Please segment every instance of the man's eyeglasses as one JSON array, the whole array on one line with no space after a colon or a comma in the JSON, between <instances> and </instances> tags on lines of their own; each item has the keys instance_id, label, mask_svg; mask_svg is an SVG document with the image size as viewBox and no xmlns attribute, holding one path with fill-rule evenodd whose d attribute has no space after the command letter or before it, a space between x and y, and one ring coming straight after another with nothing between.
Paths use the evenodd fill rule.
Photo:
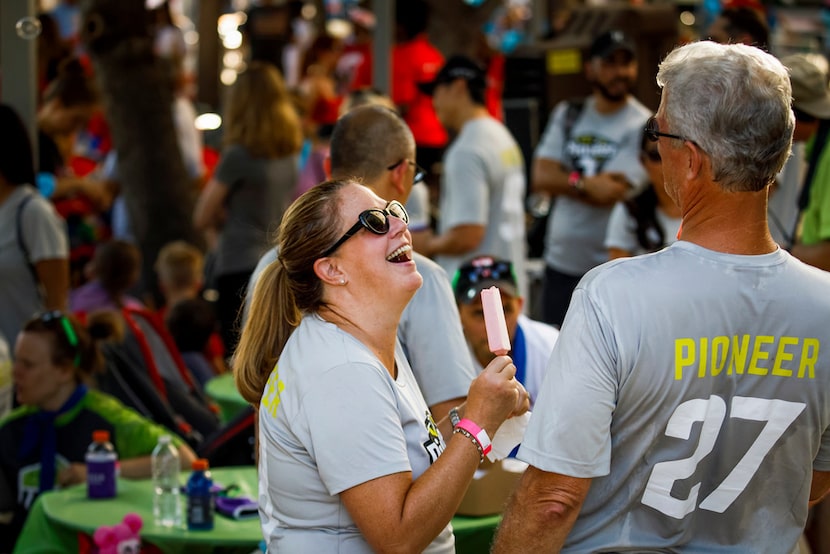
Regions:
<instances>
[{"instance_id":1,"label":"man's eyeglasses","mask_svg":"<svg viewBox=\"0 0 830 554\"><path fill-rule=\"evenodd\" d=\"M78 337L69 319L60 311L56 310L42 314L39 319L43 324L50 324L53 322L58 322L70 346L75 349L74 366L79 368L80 362L80 354Z\"/></svg>"},{"instance_id":2,"label":"man's eyeglasses","mask_svg":"<svg viewBox=\"0 0 830 554\"><path fill-rule=\"evenodd\" d=\"M650 161L655 162L661 162L661 157L660 152L656 149L649 149L645 148L647 149L643 149L643 153L644 157Z\"/></svg>"},{"instance_id":3,"label":"man's eyeglasses","mask_svg":"<svg viewBox=\"0 0 830 554\"><path fill-rule=\"evenodd\" d=\"M696 142L683 136L661 132L655 116L651 116L648 120L644 129L644 133L647 139L652 142L657 142L661 136L663 137L676 139L693 143L697 146Z\"/></svg>"},{"instance_id":4,"label":"man's eyeglasses","mask_svg":"<svg viewBox=\"0 0 830 554\"><path fill-rule=\"evenodd\" d=\"M374 208L361 212L358 217L358 222L353 225L335 244L324 252L322 257L327 257L337 250L344 242L354 235L362 228L364 228L377 235L384 235L390 230L389 215L402 220L405 223L409 224L409 217L403 205L397 201L392 201L387 204L385 209Z\"/></svg>"},{"instance_id":5,"label":"man's eyeglasses","mask_svg":"<svg viewBox=\"0 0 830 554\"><path fill-rule=\"evenodd\" d=\"M426 176L427 172L415 162L407 159L402 159L397 162L387 167L387 170L391 171L395 169L404 163L407 163L415 168L415 174L413 178L413 185L418 183L423 182Z\"/></svg>"}]
</instances>

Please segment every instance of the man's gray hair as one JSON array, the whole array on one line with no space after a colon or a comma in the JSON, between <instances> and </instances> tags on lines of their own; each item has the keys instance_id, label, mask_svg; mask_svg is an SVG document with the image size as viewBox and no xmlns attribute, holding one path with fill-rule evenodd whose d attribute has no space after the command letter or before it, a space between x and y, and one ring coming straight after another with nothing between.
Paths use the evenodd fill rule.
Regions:
<instances>
[{"instance_id":1,"label":"man's gray hair","mask_svg":"<svg viewBox=\"0 0 830 554\"><path fill-rule=\"evenodd\" d=\"M714 180L726 191L758 191L771 183L790 155L795 119L791 107L791 86L788 71L775 57L757 48L741 44L725 45L707 41L684 45L672 51L660 65L656 81L664 90L664 116L669 128L663 131L685 137L696 143L710 157Z\"/></svg>"}]
</instances>

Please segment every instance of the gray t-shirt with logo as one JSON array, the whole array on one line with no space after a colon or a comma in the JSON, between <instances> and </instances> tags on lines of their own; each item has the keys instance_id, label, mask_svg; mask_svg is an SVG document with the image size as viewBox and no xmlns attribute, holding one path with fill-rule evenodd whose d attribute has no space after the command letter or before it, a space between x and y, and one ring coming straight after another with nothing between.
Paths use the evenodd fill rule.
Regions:
<instances>
[{"instance_id":1,"label":"gray t-shirt with logo","mask_svg":"<svg viewBox=\"0 0 830 554\"><path fill-rule=\"evenodd\" d=\"M805 265L782 250L759 256L726 255L680 240L659 253L612 261L587 273L577 288L549 363L548 371L518 457L545 471L593 479L582 509L562 552L636 551L741 552L792 552L806 522L812 470L830 471L830 283L830 274Z\"/></svg>"},{"instance_id":2,"label":"gray t-shirt with logo","mask_svg":"<svg viewBox=\"0 0 830 554\"><path fill-rule=\"evenodd\" d=\"M397 379L393 379L374 354L355 338L315 315L307 315L290 337L266 386L259 409L259 495L260 517L269 552L334 552L352 554L373 552L338 495L343 491L382 476L411 470L413 480L422 475L444 450L446 444L434 423L400 346L396 350ZM448 554L454 552L453 528L448 524L425 552Z\"/></svg>"},{"instance_id":3,"label":"gray t-shirt with logo","mask_svg":"<svg viewBox=\"0 0 830 554\"><path fill-rule=\"evenodd\" d=\"M564 138L564 121L567 108L567 102L560 103L554 110L544 134L533 157L558 161L571 170L577 170L586 178L605 172L623 173L632 186L632 195L638 193L647 181L647 175L638 158L644 125L652 112L631 96L625 106L612 114L601 114L595 110L595 98L588 97L580 114L574 123L569 140ZM579 276L608 259L604 243L611 206L594 206L567 196L558 196L553 205L546 232L544 258L547 265L563 273Z\"/></svg>"}]
</instances>

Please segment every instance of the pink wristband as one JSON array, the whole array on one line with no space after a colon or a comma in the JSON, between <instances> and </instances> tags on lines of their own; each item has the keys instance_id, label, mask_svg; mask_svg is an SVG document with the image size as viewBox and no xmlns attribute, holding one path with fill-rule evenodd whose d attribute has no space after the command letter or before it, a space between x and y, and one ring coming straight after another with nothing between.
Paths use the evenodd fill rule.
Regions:
<instances>
[{"instance_id":1,"label":"pink wristband","mask_svg":"<svg viewBox=\"0 0 830 554\"><path fill-rule=\"evenodd\" d=\"M486 455L491 451L492 447L491 441L485 430L481 428L471 420L464 418L457 423L455 427L463 429L475 438L481 448L482 455Z\"/></svg>"}]
</instances>

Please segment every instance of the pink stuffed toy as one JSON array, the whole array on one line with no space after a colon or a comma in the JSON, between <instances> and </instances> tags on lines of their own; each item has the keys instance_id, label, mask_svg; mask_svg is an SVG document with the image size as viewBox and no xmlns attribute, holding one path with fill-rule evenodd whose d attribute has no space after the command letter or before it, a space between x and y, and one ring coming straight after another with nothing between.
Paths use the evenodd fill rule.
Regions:
<instances>
[{"instance_id":1,"label":"pink stuffed toy","mask_svg":"<svg viewBox=\"0 0 830 554\"><path fill-rule=\"evenodd\" d=\"M94 532L93 539L99 550L100 554L139 554L141 551L141 541L139 537L139 532L143 524L141 517L137 514L133 513L127 513L122 522L111 527L105 526L101 526Z\"/></svg>"}]
</instances>

